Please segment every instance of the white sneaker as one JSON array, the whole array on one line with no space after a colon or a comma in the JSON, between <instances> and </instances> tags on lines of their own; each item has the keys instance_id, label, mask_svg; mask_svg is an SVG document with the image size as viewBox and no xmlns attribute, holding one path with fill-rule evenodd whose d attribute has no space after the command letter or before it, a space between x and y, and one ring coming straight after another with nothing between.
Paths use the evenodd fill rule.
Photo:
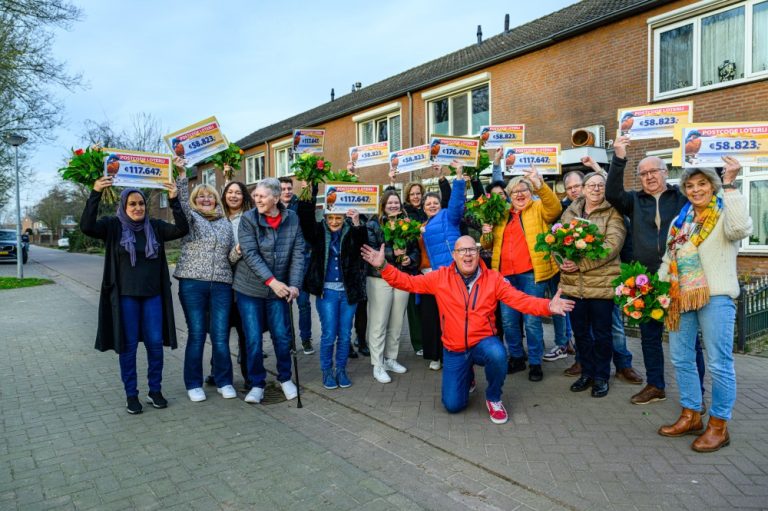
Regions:
<instances>
[{"instance_id":1,"label":"white sneaker","mask_svg":"<svg viewBox=\"0 0 768 511\"><path fill-rule=\"evenodd\" d=\"M194 388L187 391L189 399L193 402L200 402L206 400L206 394L202 388Z\"/></svg>"},{"instance_id":2,"label":"white sneaker","mask_svg":"<svg viewBox=\"0 0 768 511\"><path fill-rule=\"evenodd\" d=\"M373 373L374 379L380 383L391 383L391 378L383 366L374 366Z\"/></svg>"},{"instance_id":3,"label":"white sneaker","mask_svg":"<svg viewBox=\"0 0 768 511\"><path fill-rule=\"evenodd\" d=\"M423 356L423 349L421 349L417 351L415 353L416 356Z\"/></svg>"},{"instance_id":4,"label":"white sneaker","mask_svg":"<svg viewBox=\"0 0 768 511\"><path fill-rule=\"evenodd\" d=\"M291 400L297 398L298 392L296 385L290 380L280 383L283 392L287 400Z\"/></svg>"},{"instance_id":5,"label":"white sneaker","mask_svg":"<svg viewBox=\"0 0 768 511\"><path fill-rule=\"evenodd\" d=\"M263 398L264 394L264 389L259 387L253 387L249 392L243 400L248 403L252 403L259 404Z\"/></svg>"},{"instance_id":6,"label":"white sneaker","mask_svg":"<svg viewBox=\"0 0 768 511\"><path fill-rule=\"evenodd\" d=\"M402 374L407 372L407 369L396 361L395 359L384 359L384 366L386 370L391 371L398 374Z\"/></svg>"},{"instance_id":7,"label":"white sneaker","mask_svg":"<svg viewBox=\"0 0 768 511\"><path fill-rule=\"evenodd\" d=\"M227 385L217 389L217 392L222 395L223 398L228 399L235 398L237 397L237 393L235 389L232 385Z\"/></svg>"},{"instance_id":8,"label":"white sneaker","mask_svg":"<svg viewBox=\"0 0 768 511\"><path fill-rule=\"evenodd\" d=\"M543 355L543 361L551 362L562 359L567 358L567 346L555 346L551 351Z\"/></svg>"},{"instance_id":9,"label":"white sneaker","mask_svg":"<svg viewBox=\"0 0 768 511\"><path fill-rule=\"evenodd\" d=\"M429 364L429 369L434 371L438 371L441 369L442 365L440 361L439 360L437 361L431 361Z\"/></svg>"}]
</instances>

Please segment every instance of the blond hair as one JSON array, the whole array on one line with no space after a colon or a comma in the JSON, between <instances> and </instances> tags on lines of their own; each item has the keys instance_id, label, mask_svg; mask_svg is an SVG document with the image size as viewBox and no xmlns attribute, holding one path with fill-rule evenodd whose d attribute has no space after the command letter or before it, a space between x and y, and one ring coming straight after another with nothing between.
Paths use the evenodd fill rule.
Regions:
<instances>
[{"instance_id":1,"label":"blond hair","mask_svg":"<svg viewBox=\"0 0 768 511\"><path fill-rule=\"evenodd\" d=\"M191 193L189 199L190 205L195 211L200 212L196 204L196 200L199 194L204 191L209 193L213 196L216 203L214 208L218 210L221 204L221 199L220 195L216 189L212 186L208 184L199 184L194 187Z\"/></svg>"}]
</instances>

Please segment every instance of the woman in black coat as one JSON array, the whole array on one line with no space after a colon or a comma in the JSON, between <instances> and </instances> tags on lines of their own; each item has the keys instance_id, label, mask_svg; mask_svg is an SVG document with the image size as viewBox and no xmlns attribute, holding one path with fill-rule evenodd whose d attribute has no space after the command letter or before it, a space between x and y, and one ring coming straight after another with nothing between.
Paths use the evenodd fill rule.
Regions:
<instances>
[{"instance_id":1,"label":"woman in black coat","mask_svg":"<svg viewBox=\"0 0 768 511\"><path fill-rule=\"evenodd\" d=\"M149 391L147 402L157 408L167 408L167 402L161 392L163 361L163 345L177 348L169 272L163 242L180 238L188 233L188 225L177 198L177 189L175 183L166 183L175 224L149 218L146 212L146 198L138 189L124 189L121 194L116 216L103 217L97 220L99 205L103 190L112 185L112 177L103 177L96 181L81 218L80 227L85 235L104 240L106 250L98 317L98 327L95 348L101 351L113 350L118 353L121 375L127 398L127 411L132 414L141 413L142 407L138 397L136 366L136 353L139 339L143 341L147 350Z\"/></svg>"},{"instance_id":2,"label":"woman in black coat","mask_svg":"<svg viewBox=\"0 0 768 511\"><path fill-rule=\"evenodd\" d=\"M312 201L299 201L298 212L302 232L306 242L312 246L311 258L304 280L304 290L316 296L316 306L321 322L320 362L324 387L328 389L347 388L352 384L346 372L346 366L350 350L351 330L357 304L366 299L365 275L362 271L361 246L367 242L367 229L360 220L358 212L353 209L340 213L326 210L322 221L316 221L315 216L316 188ZM335 369L334 364L334 346L335 350Z\"/></svg>"}]
</instances>

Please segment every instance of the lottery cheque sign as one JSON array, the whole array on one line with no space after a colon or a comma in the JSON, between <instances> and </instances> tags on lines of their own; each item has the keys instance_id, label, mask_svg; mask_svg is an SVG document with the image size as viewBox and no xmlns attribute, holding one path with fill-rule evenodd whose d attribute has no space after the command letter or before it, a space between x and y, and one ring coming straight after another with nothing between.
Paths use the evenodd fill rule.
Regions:
<instances>
[{"instance_id":1,"label":"lottery cheque sign","mask_svg":"<svg viewBox=\"0 0 768 511\"><path fill-rule=\"evenodd\" d=\"M693 102L684 102L682 103L675 103L655 105L651 107L631 107L618 110L617 118L619 123L619 135L626 135L632 140L637 140L661 138L671 138L674 134L674 126L691 123L693 119Z\"/></svg>"},{"instance_id":2,"label":"lottery cheque sign","mask_svg":"<svg viewBox=\"0 0 768 511\"><path fill-rule=\"evenodd\" d=\"M163 183L171 183L172 175L171 169L172 160L170 155L106 148L102 149L107 155L104 165L104 175L112 177L114 186L143 188L163 188Z\"/></svg>"},{"instance_id":3,"label":"lottery cheque sign","mask_svg":"<svg viewBox=\"0 0 768 511\"><path fill-rule=\"evenodd\" d=\"M673 165L686 167L719 167L723 166L722 156L730 156L738 159L741 164L747 166L768 166L768 121L760 123L709 123L693 124L678 126L675 130L675 137L680 143L680 148L673 150Z\"/></svg>"},{"instance_id":4,"label":"lottery cheque sign","mask_svg":"<svg viewBox=\"0 0 768 511\"><path fill-rule=\"evenodd\" d=\"M355 168L360 168L382 164L386 164L389 160L389 146L387 141L353 147L349 148L349 160L353 162Z\"/></svg>"},{"instance_id":5,"label":"lottery cheque sign","mask_svg":"<svg viewBox=\"0 0 768 511\"><path fill-rule=\"evenodd\" d=\"M466 137L449 137L432 134L430 142L430 155L432 163L444 165L451 165L454 160L461 162L464 166L473 167L477 166L479 156L480 142L478 138Z\"/></svg>"},{"instance_id":6,"label":"lottery cheque sign","mask_svg":"<svg viewBox=\"0 0 768 511\"><path fill-rule=\"evenodd\" d=\"M504 146L502 159L505 173L515 175L521 175L533 165L541 175L558 175L561 173L560 166L560 144L540 144L538 145L514 145Z\"/></svg>"},{"instance_id":7,"label":"lottery cheque sign","mask_svg":"<svg viewBox=\"0 0 768 511\"><path fill-rule=\"evenodd\" d=\"M518 125L495 125L481 126L481 131L480 138L486 150L494 150L506 144L517 143L524 143L525 135L525 125L522 124Z\"/></svg>"},{"instance_id":8,"label":"lottery cheque sign","mask_svg":"<svg viewBox=\"0 0 768 511\"><path fill-rule=\"evenodd\" d=\"M228 141L221 131L220 126L215 117L211 117L165 136L164 139L175 155L186 159L189 166L193 165L207 158L228 148Z\"/></svg>"},{"instance_id":9,"label":"lottery cheque sign","mask_svg":"<svg viewBox=\"0 0 768 511\"><path fill-rule=\"evenodd\" d=\"M330 212L344 214L351 209L355 209L362 214L373 215L377 214L379 186L375 185L341 184L329 183L326 187L326 193L325 208L326 212Z\"/></svg>"},{"instance_id":10,"label":"lottery cheque sign","mask_svg":"<svg viewBox=\"0 0 768 511\"><path fill-rule=\"evenodd\" d=\"M421 169L431 167L430 154L430 145L422 145L393 152L389 154L390 169L399 174L410 172Z\"/></svg>"},{"instance_id":11,"label":"lottery cheque sign","mask_svg":"<svg viewBox=\"0 0 768 511\"><path fill-rule=\"evenodd\" d=\"M293 154L306 154L306 153L319 155L323 153L324 140L326 129L294 129L293 132L292 146Z\"/></svg>"}]
</instances>

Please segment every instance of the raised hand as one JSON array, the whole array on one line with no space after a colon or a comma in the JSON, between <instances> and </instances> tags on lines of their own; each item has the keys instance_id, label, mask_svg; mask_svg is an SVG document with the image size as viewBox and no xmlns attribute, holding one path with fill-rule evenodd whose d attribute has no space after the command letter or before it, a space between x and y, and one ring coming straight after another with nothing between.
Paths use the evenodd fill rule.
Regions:
<instances>
[{"instance_id":1,"label":"raised hand","mask_svg":"<svg viewBox=\"0 0 768 511\"><path fill-rule=\"evenodd\" d=\"M534 188L534 190L538 190L543 184L543 180L534 165L530 165L532 166L528 169L524 170L524 174L526 178L530 181Z\"/></svg>"},{"instance_id":2,"label":"raised hand","mask_svg":"<svg viewBox=\"0 0 768 511\"><path fill-rule=\"evenodd\" d=\"M93 190L97 192L102 192L106 188L111 187L113 183L112 177L107 176L99 178L95 181L93 186Z\"/></svg>"},{"instance_id":3,"label":"raised hand","mask_svg":"<svg viewBox=\"0 0 768 511\"><path fill-rule=\"evenodd\" d=\"M503 155L503 149L500 147L495 150L493 160L493 165L497 166L500 165L501 160Z\"/></svg>"},{"instance_id":4,"label":"raised hand","mask_svg":"<svg viewBox=\"0 0 768 511\"><path fill-rule=\"evenodd\" d=\"M722 156L722 158L726 165L725 165L723 169L722 180L724 184L732 184L736 179L742 167L739 161L735 158L731 156Z\"/></svg>"},{"instance_id":5,"label":"raised hand","mask_svg":"<svg viewBox=\"0 0 768 511\"><path fill-rule=\"evenodd\" d=\"M169 199L173 199L177 197L178 195L178 189L176 183L172 181L173 182L167 183L163 183L163 187L168 191L168 195Z\"/></svg>"},{"instance_id":6,"label":"raised hand","mask_svg":"<svg viewBox=\"0 0 768 511\"><path fill-rule=\"evenodd\" d=\"M614 153L618 158L626 159L627 153L627 148L630 143L630 139L627 135L623 135L618 137L615 141L613 145L614 149Z\"/></svg>"},{"instance_id":7,"label":"raised hand","mask_svg":"<svg viewBox=\"0 0 768 511\"><path fill-rule=\"evenodd\" d=\"M361 254L363 258L367 263L376 268L382 267L385 263L385 246L383 243L378 251L367 245L363 245L361 249Z\"/></svg>"}]
</instances>

